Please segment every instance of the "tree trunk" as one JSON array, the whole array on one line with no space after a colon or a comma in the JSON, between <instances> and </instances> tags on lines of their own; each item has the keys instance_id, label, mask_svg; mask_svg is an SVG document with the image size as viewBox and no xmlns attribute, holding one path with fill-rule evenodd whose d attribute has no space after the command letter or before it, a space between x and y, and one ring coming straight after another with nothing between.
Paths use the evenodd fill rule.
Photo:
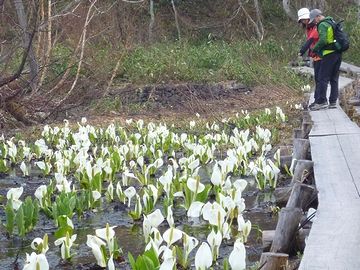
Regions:
<instances>
[{"instance_id":1,"label":"tree trunk","mask_svg":"<svg viewBox=\"0 0 360 270\"><path fill-rule=\"evenodd\" d=\"M155 21L154 8L154 1L152 0L150 0L149 11L150 15L149 30L149 42L152 42L153 38L153 30Z\"/></svg>"},{"instance_id":2,"label":"tree trunk","mask_svg":"<svg viewBox=\"0 0 360 270\"><path fill-rule=\"evenodd\" d=\"M43 65L43 69L40 78L39 83L37 89L41 88L42 85L46 76L47 70L48 70L48 66L50 61L50 57L52 48L52 23L51 19L52 13L52 0L48 0L48 9L47 18L48 16L47 25L47 45L44 57Z\"/></svg>"},{"instance_id":3,"label":"tree trunk","mask_svg":"<svg viewBox=\"0 0 360 270\"><path fill-rule=\"evenodd\" d=\"M260 7L259 2L258 0L254 0L254 4L256 11L256 15L257 23L259 30L260 34L260 38L259 36L260 41L263 40L264 35L265 33L264 34L264 29L263 24L261 18L261 11Z\"/></svg>"},{"instance_id":4,"label":"tree trunk","mask_svg":"<svg viewBox=\"0 0 360 270\"><path fill-rule=\"evenodd\" d=\"M289 0L284 0L282 1L283 5L283 8L287 15L287 16L293 20L296 20L297 18L295 14L293 12L291 8L291 1Z\"/></svg>"},{"instance_id":5,"label":"tree trunk","mask_svg":"<svg viewBox=\"0 0 360 270\"><path fill-rule=\"evenodd\" d=\"M177 31L178 39L179 40L181 39L180 24L179 26L178 16L176 8L174 1L175 0L171 0L173 11L174 11L175 23Z\"/></svg>"},{"instance_id":6,"label":"tree trunk","mask_svg":"<svg viewBox=\"0 0 360 270\"><path fill-rule=\"evenodd\" d=\"M28 29L27 18L22 0L13 0L17 14L23 37L23 47L25 51L28 47L29 49L28 58L30 69L30 85L32 90L35 90L36 88L37 83L38 67L37 61L34 52L33 47L34 46L30 45L31 40L30 37L30 32L28 32Z\"/></svg>"}]
</instances>

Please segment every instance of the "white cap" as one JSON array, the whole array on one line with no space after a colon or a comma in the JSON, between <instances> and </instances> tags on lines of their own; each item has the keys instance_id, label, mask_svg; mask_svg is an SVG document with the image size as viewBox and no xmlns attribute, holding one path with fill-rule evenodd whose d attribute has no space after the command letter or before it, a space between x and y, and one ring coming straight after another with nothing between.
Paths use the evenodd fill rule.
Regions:
<instances>
[{"instance_id":1,"label":"white cap","mask_svg":"<svg viewBox=\"0 0 360 270\"><path fill-rule=\"evenodd\" d=\"M302 8L298 10L298 21L299 23L301 19L310 19L310 12L308 8Z\"/></svg>"}]
</instances>

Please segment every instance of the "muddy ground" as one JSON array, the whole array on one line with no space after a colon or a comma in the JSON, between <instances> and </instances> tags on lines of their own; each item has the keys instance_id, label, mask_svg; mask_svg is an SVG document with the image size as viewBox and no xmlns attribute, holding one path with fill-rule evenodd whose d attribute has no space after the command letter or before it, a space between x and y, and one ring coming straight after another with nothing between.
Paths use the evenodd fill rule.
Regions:
<instances>
[{"instance_id":1,"label":"muddy ground","mask_svg":"<svg viewBox=\"0 0 360 270\"><path fill-rule=\"evenodd\" d=\"M173 122L186 121L197 113L207 120L219 120L242 110L252 111L269 107L280 106L286 110L289 104L297 104L303 101L303 94L286 86L265 86L249 87L233 81L228 81L214 84L187 83L181 84L136 85L130 84L114 87L104 93L103 89L93 89L89 86L75 92L66 100L59 105L60 96L41 94L35 94L31 96L20 97L0 106L0 126L2 131L26 130L30 126L35 126L47 123L56 123L66 119L77 121L84 116L91 120L91 124L105 124L115 120L120 122L125 119L132 118L137 119L141 118L153 121L168 121Z\"/></svg>"}]
</instances>

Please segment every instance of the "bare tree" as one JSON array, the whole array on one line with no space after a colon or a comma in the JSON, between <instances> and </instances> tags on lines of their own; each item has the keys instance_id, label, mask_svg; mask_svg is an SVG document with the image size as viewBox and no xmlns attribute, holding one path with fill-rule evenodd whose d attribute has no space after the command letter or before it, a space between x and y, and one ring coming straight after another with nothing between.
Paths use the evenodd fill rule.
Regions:
<instances>
[{"instance_id":1,"label":"bare tree","mask_svg":"<svg viewBox=\"0 0 360 270\"><path fill-rule=\"evenodd\" d=\"M58 105L60 105L70 96L76 85L79 77L83 61L84 55L85 44L87 39L87 32L88 26L91 20L97 11L93 12L92 11L97 0L92 0L91 4L88 10L83 28L83 29L79 42L78 46L80 46L80 55L76 73L75 78L72 84L70 89L62 100L58 102Z\"/></svg>"},{"instance_id":2,"label":"bare tree","mask_svg":"<svg viewBox=\"0 0 360 270\"><path fill-rule=\"evenodd\" d=\"M291 0L283 0L282 2L283 8L287 15L287 16L293 20L296 20L296 16L293 10L292 9L291 4Z\"/></svg>"},{"instance_id":3,"label":"bare tree","mask_svg":"<svg viewBox=\"0 0 360 270\"><path fill-rule=\"evenodd\" d=\"M174 12L175 22L176 28L177 30L178 40L182 39L181 38L180 26L179 24L177 11L174 1L175 0L171 0L172 7Z\"/></svg>"},{"instance_id":4,"label":"bare tree","mask_svg":"<svg viewBox=\"0 0 360 270\"><path fill-rule=\"evenodd\" d=\"M151 42L153 38L153 30L155 21L154 6L154 1L152 0L150 0L149 3L150 22L149 23L149 41Z\"/></svg>"},{"instance_id":5,"label":"bare tree","mask_svg":"<svg viewBox=\"0 0 360 270\"><path fill-rule=\"evenodd\" d=\"M265 32L264 29L261 17L261 11L260 7L259 2L258 0L254 0L254 4L256 12L256 19L258 30L258 31L260 34L260 35L258 34L260 41L263 40Z\"/></svg>"},{"instance_id":6,"label":"bare tree","mask_svg":"<svg viewBox=\"0 0 360 270\"><path fill-rule=\"evenodd\" d=\"M245 8L242 2L242 0L238 0L239 4L245 15L254 27L257 37L257 38L260 42L263 38L264 36L264 30L263 25L261 21L261 16L259 4L257 0L254 0L254 3L256 11L256 19L254 20L247 10Z\"/></svg>"},{"instance_id":7,"label":"bare tree","mask_svg":"<svg viewBox=\"0 0 360 270\"><path fill-rule=\"evenodd\" d=\"M29 38L29 42L28 47L24 50L21 62L17 69L17 71L13 74L7 77L1 78L0 76L0 88L5 85L6 85L19 78L23 70L27 59L29 54L30 49L32 46L32 41L35 34L35 29L34 29Z\"/></svg>"},{"instance_id":8,"label":"bare tree","mask_svg":"<svg viewBox=\"0 0 360 270\"><path fill-rule=\"evenodd\" d=\"M52 46L52 23L51 19L52 13L52 0L48 0L48 3L47 8L48 6L47 13L47 37L46 50L44 56L43 67L38 85L37 84L37 89L41 88L42 85L44 81L48 68L49 63L50 61L50 57Z\"/></svg>"},{"instance_id":9,"label":"bare tree","mask_svg":"<svg viewBox=\"0 0 360 270\"><path fill-rule=\"evenodd\" d=\"M28 30L28 26L27 17L24 6L22 0L13 0L17 14L22 33L23 39L23 44L24 50L28 50L26 49L29 48L28 54L28 58L30 69L30 85L33 91L34 90L35 90L37 85L38 65L34 52L33 47L30 41L30 34Z\"/></svg>"}]
</instances>

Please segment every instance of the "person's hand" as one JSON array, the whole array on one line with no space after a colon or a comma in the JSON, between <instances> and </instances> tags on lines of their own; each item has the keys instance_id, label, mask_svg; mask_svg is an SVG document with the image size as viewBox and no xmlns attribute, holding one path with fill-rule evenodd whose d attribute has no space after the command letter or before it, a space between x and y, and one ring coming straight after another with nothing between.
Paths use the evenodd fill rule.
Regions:
<instances>
[{"instance_id":1,"label":"person's hand","mask_svg":"<svg viewBox=\"0 0 360 270\"><path fill-rule=\"evenodd\" d=\"M298 57L302 57L302 55L299 51L298 56Z\"/></svg>"}]
</instances>

